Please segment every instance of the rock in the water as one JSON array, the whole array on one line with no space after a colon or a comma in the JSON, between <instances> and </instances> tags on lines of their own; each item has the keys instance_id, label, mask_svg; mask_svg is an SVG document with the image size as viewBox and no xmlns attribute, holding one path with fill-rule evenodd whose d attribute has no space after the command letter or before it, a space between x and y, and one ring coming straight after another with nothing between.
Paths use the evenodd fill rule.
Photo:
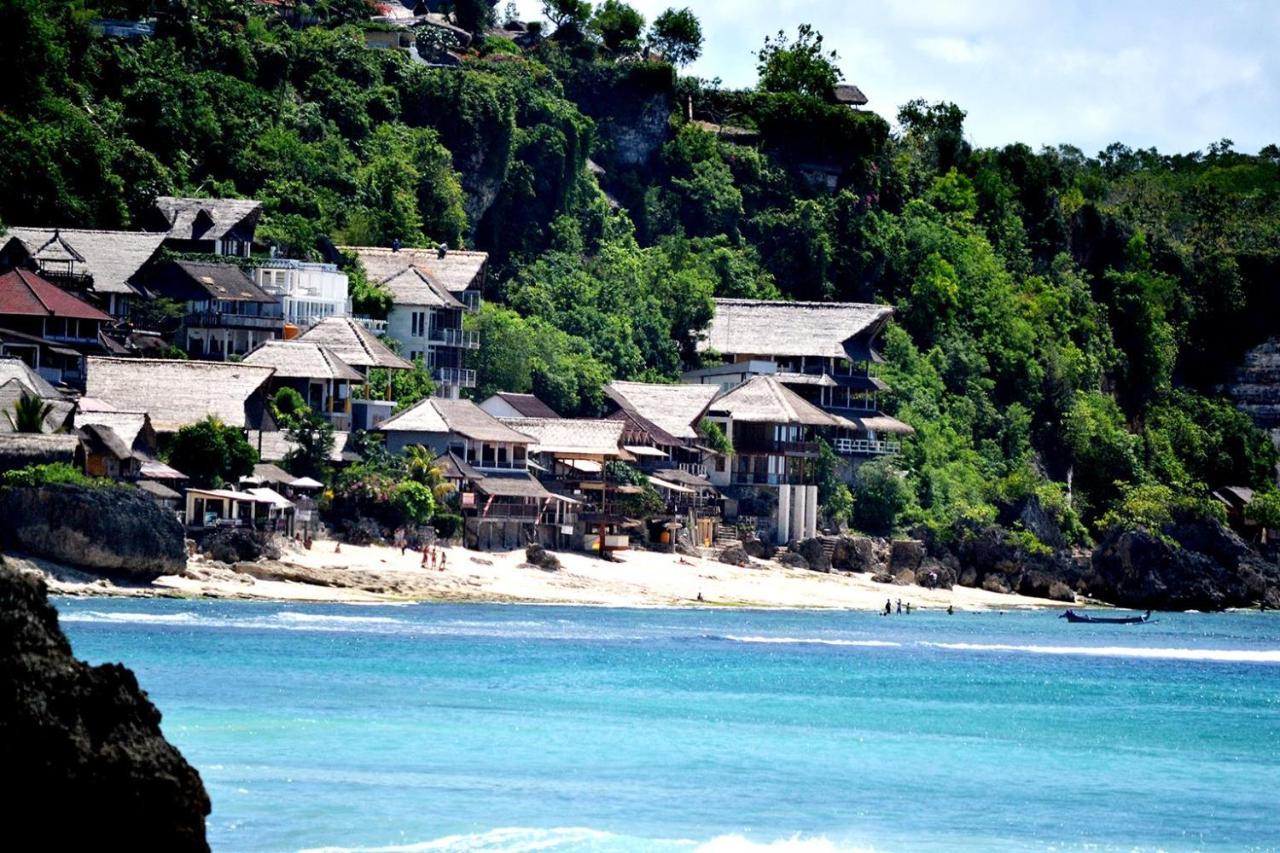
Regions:
<instances>
[{"instance_id":1,"label":"rock in the water","mask_svg":"<svg viewBox=\"0 0 1280 853\"><path fill-rule=\"evenodd\" d=\"M131 580L150 580L161 575L180 573L187 565L183 527L173 514L160 508L149 496L139 490L118 487L61 484L30 488L11 488L0 490L0 544L71 566Z\"/></svg>"},{"instance_id":2,"label":"rock in the water","mask_svg":"<svg viewBox=\"0 0 1280 853\"><path fill-rule=\"evenodd\" d=\"M117 663L91 667L74 658L41 582L0 565L0 751L0 763L7 778L5 838L14 850L43 848L190 851L207 851L204 820L211 807L198 773L164 737L159 726L161 715L139 687L133 673Z\"/></svg>"},{"instance_id":3,"label":"rock in the water","mask_svg":"<svg viewBox=\"0 0 1280 853\"><path fill-rule=\"evenodd\" d=\"M560 570L561 565L559 559L555 554L547 550L542 546L538 544L532 544L526 547L526 560L531 564L545 570L552 571Z\"/></svg>"}]
</instances>

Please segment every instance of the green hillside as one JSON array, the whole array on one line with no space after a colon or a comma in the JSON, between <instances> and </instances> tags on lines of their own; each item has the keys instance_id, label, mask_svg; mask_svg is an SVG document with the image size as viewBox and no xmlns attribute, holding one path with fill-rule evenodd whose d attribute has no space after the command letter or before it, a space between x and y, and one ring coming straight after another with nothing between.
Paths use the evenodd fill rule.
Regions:
<instances>
[{"instance_id":1,"label":"green hillside","mask_svg":"<svg viewBox=\"0 0 1280 853\"><path fill-rule=\"evenodd\" d=\"M899 111L899 132L877 116L822 97L839 76L834 62L808 28L765 45L757 91L727 91L682 75L658 56L687 59L694 42L668 23L655 41L613 0L591 18L586 3L556 2L559 29L527 45L481 33L452 68L411 61L405 51L366 48L367 5L337 0L301 7L316 23L295 29L271 6L233 0L82 2L7 0L0 6L0 220L6 223L129 229L159 194L254 197L266 206L258 239L293 257L330 257L335 245L462 245L491 252L488 303L475 321L482 334L477 393L531 390L565 413L594 413L609 378L667 380L708 357L694 349L717 296L874 301L897 307L880 374L894 389L885 406L918 430L899 460L906 488L869 488L852 510L855 524L887 499L899 527L921 522L946 531L962 518L994 520L998 505L1035 493L1081 541L1110 520L1143 520L1181 506L1206 511L1209 490L1226 484L1262 487L1272 478L1277 454L1269 439L1215 392L1249 346L1280 331L1280 148L1240 155L1225 139L1204 151L1174 156L1113 145L1093 157L1071 147L974 149L965 139L961 106L912 102ZM93 20L155 17L155 36L131 41L96 34ZM379 294L354 270L359 305L376 312ZM459 21L484 11L459 2Z\"/></svg>"}]
</instances>

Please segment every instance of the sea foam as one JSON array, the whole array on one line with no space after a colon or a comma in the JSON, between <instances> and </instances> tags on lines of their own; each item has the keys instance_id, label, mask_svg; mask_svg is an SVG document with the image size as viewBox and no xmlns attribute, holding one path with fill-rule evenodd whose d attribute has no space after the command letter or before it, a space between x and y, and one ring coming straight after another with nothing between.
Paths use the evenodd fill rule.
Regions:
<instances>
[{"instance_id":1,"label":"sea foam","mask_svg":"<svg viewBox=\"0 0 1280 853\"><path fill-rule=\"evenodd\" d=\"M679 851L683 853L735 853L742 850L775 853L872 853L871 848L838 845L824 837L797 836L771 841L754 841L737 834L723 835L704 842L686 839L658 839L627 836L581 827L556 828L501 828L469 835L452 835L425 842L375 847L325 847L305 850L301 853L430 853L435 850L453 853L536 853L543 850L559 853L611 853L615 851Z\"/></svg>"},{"instance_id":2,"label":"sea foam","mask_svg":"<svg viewBox=\"0 0 1280 853\"><path fill-rule=\"evenodd\" d=\"M1065 646L921 642L923 646L953 651L1008 652L1050 655L1067 655L1233 663L1280 663L1280 650L1262 649L1255 650L1241 649L1199 649L1156 647L1092 646Z\"/></svg>"}]
</instances>

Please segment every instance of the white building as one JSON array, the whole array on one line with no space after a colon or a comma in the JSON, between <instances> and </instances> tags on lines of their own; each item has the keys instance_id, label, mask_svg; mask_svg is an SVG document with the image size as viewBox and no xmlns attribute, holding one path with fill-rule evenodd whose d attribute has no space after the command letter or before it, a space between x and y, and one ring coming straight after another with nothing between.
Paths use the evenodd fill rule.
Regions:
<instances>
[{"instance_id":1,"label":"white building","mask_svg":"<svg viewBox=\"0 0 1280 853\"><path fill-rule=\"evenodd\" d=\"M286 259L272 259L254 270L254 279L261 289L279 298L282 303L285 323L307 328L328 317L345 317L350 315L349 286L348 276L333 264L308 262Z\"/></svg>"}]
</instances>

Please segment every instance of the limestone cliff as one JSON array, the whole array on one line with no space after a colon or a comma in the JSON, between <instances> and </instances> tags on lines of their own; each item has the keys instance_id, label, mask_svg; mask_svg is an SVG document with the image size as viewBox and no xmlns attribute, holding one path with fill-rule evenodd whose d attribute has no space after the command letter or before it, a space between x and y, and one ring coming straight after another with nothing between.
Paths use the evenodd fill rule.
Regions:
<instances>
[{"instance_id":1,"label":"limestone cliff","mask_svg":"<svg viewBox=\"0 0 1280 853\"><path fill-rule=\"evenodd\" d=\"M72 566L132 580L148 580L161 575L181 572L185 566L184 532L181 523L142 492L133 489L93 487L61 484L34 488L11 488L0 490L0 546L12 550L19 550Z\"/></svg>"},{"instance_id":2,"label":"limestone cliff","mask_svg":"<svg viewBox=\"0 0 1280 853\"><path fill-rule=\"evenodd\" d=\"M7 782L3 808L6 843L13 849L207 851L204 820L211 805L199 776L160 732L161 715L138 685L133 673L117 663L92 667L74 658L41 581L19 574L0 563L0 760Z\"/></svg>"}]
</instances>

